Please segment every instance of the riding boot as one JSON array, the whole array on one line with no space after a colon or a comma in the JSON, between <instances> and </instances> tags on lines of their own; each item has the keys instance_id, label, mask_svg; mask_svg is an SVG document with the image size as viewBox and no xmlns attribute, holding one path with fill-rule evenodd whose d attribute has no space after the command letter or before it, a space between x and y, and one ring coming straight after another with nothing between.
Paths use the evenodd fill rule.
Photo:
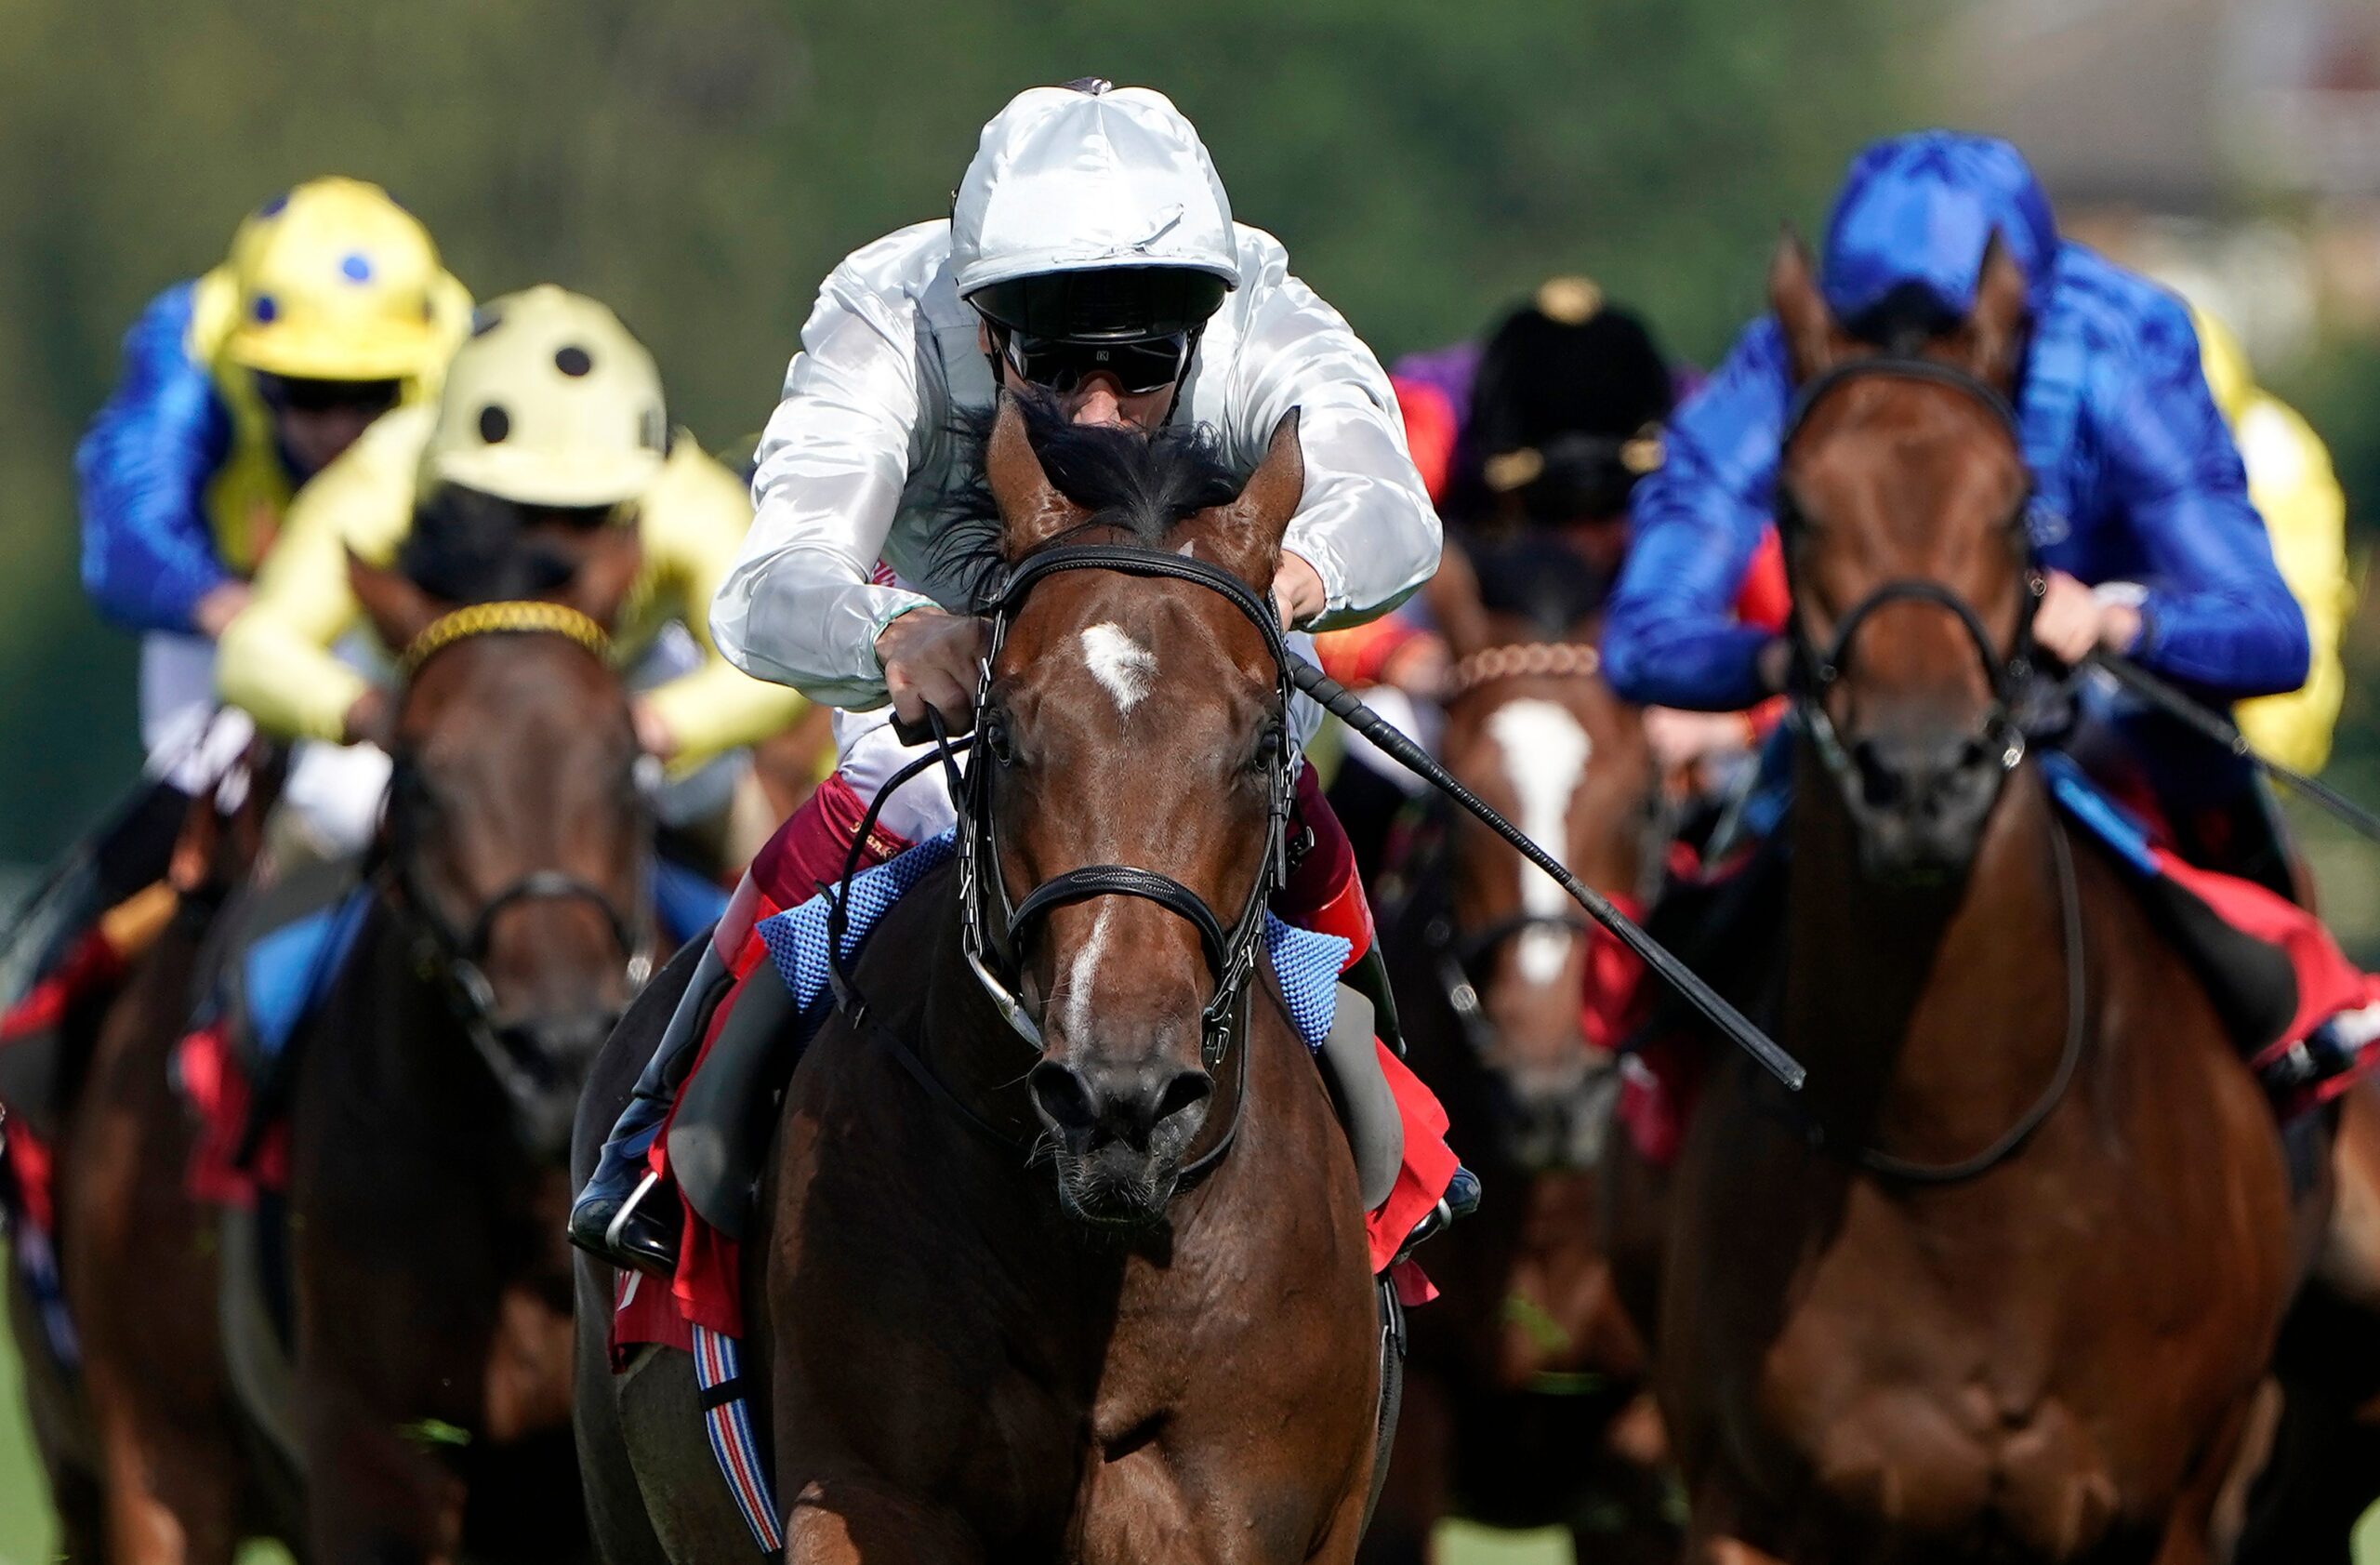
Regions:
<instances>
[{"instance_id":1,"label":"riding boot","mask_svg":"<svg viewBox=\"0 0 2380 1565\"><path fill-rule=\"evenodd\" d=\"M571 1243L617 1267L666 1277L675 1271L680 1227L677 1202L656 1197L660 1180L646 1160L695 1058L713 1010L735 980L714 942L707 939L698 965L599 1156L597 1165L575 1200L566 1227Z\"/></svg>"},{"instance_id":2,"label":"riding boot","mask_svg":"<svg viewBox=\"0 0 2380 1565\"><path fill-rule=\"evenodd\" d=\"M1465 1166L1458 1165L1441 1200L1415 1226L1400 1249L1397 1258L1400 1262L1409 1257L1417 1247L1447 1227L1454 1221L1475 1213L1480 1203L1483 1187L1477 1176Z\"/></svg>"}]
</instances>

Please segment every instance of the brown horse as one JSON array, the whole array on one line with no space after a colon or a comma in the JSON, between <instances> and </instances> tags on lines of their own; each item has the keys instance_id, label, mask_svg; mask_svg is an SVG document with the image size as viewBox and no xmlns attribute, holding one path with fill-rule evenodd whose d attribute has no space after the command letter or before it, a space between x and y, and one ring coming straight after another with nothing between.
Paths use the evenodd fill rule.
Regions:
<instances>
[{"instance_id":1,"label":"brown horse","mask_svg":"<svg viewBox=\"0 0 2380 1565\"><path fill-rule=\"evenodd\" d=\"M1006 400L986 451L1011 587L1003 597L958 860L911 889L874 932L852 975L865 1018L840 1012L809 1045L786 1094L747 1252L747 1384L759 1386L789 1561L1349 1561L1355 1554L1373 1465L1382 1331L1353 1161L1316 1066L1254 956L1291 762L1278 640L1263 601L1302 479L1292 423L1241 492L1199 436L1036 426ZM604 1554L617 1564L751 1545L707 1530L726 1497L692 1419L683 1357L666 1354L612 1378L598 1327L582 1337L582 1363L612 1391L582 1398L581 1427ZM638 1007L606 1061L582 1119L581 1162L653 1042L661 1007ZM608 1298L609 1273L583 1260L582 1299ZM647 1399L638 1388L666 1377L681 1390Z\"/></svg>"},{"instance_id":2,"label":"brown horse","mask_svg":"<svg viewBox=\"0 0 2380 1565\"><path fill-rule=\"evenodd\" d=\"M1432 1529L1449 1513L1504 1527L1567 1527L1580 1559L1624 1565L1675 1560L1680 1540L1642 1344L1616 1301L1596 1240L1597 1163L1617 1078L1616 1054L1585 1036L1581 1005L1597 984L1628 978L1607 962L1589 970L1599 942L1557 886L1469 816L1441 816L1429 827L1385 916L1382 937L1413 1066L1441 1096L1458 1144L1490 1194L1477 1216L1450 1229L1424 1256L1443 1296L1411 1317L1404 1399L1391 1471L1361 1558L1370 1565L1427 1560ZM1605 582L1558 542L1476 546L1444 568L1431 601L1455 657L1441 757L1459 780L1553 850L1592 886L1625 899L1642 896L1654 854L1656 781L1639 715L1600 680L1593 650Z\"/></svg>"},{"instance_id":3,"label":"brown horse","mask_svg":"<svg viewBox=\"0 0 2380 1565\"><path fill-rule=\"evenodd\" d=\"M90 1452L86 1469L70 1482L57 1445L59 1426L43 1430L67 1558L149 1562L229 1562L244 1535L289 1535L294 1507L244 1427L220 1354L217 1302L219 1230L213 1213L192 1198L186 1181L198 1131L177 1085L176 1057L226 904L246 882L260 849L262 818L276 790L277 764L243 765L217 796L193 802L173 856L173 915L106 1003L89 1065L57 1145L55 1188L60 1268L81 1359L77 1368L29 1350L28 1381L46 1387L52 1416L81 1434Z\"/></svg>"},{"instance_id":4,"label":"brown horse","mask_svg":"<svg viewBox=\"0 0 2380 1565\"><path fill-rule=\"evenodd\" d=\"M2220 1557L2260 1390L2294 1277L2292 1188L2271 1112L2200 984L2106 855L2062 822L2012 724L2031 607L2023 514L2030 479L2005 404L2022 347L2024 277L1996 245L1986 260L1972 316L1953 332L1880 357L1831 322L1799 245L1788 240L1773 265L1770 294L1804 390L1784 444L1779 497L1804 670L1782 928L1781 1041L1809 1065L1808 1092L1792 1106L1735 1058L1713 1061L1676 1168L1654 1348L1663 1411L1689 1488L1695 1561L2202 1561Z\"/></svg>"},{"instance_id":5,"label":"brown horse","mask_svg":"<svg viewBox=\"0 0 2380 1565\"><path fill-rule=\"evenodd\" d=\"M568 1126L588 1066L651 962L649 874L652 829L627 697L600 642L639 568L634 535L613 529L578 568L562 602L453 610L395 573L354 567L357 594L387 644L411 648L390 749L395 767L376 895L337 985L297 1039L289 1104L297 1422L308 1487L307 1551L319 1559L565 1558L584 1552L583 1510L569 1433L571 1279L562 1235Z\"/></svg>"}]
</instances>

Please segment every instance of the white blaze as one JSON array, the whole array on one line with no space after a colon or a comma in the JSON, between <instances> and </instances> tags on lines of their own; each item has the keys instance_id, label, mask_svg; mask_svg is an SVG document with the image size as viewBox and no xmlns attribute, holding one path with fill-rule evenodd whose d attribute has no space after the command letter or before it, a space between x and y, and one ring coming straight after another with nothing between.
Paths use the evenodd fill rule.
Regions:
<instances>
[{"instance_id":1,"label":"white blaze","mask_svg":"<svg viewBox=\"0 0 2380 1565\"><path fill-rule=\"evenodd\" d=\"M1147 695L1157 666L1154 655L1114 623L1100 623L1084 630L1079 637L1090 671L1117 703L1120 712L1128 713Z\"/></svg>"},{"instance_id":2,"label":"white blaze","mask_svg":"<svg viewBox=\"0 0 2380 1565\"><path fill-rule=\"evenodd\" d=\"M1574 714L1565 706L1541 698L1522 698L1502 706L1488 716L1485 728L1502 751L1506 773L1520 801L1520 828L1552 856L1567 865L1568 810L1592 752L1592 741ZM1573 936L1567 931L1535 925L1519 935L1518 957L1523 976L1532 983L1550 983L1558 976ZM1552 877L1525 859L1520 862L1522 908L1532 916L1561 918L1568 908L1567 895Z\"/></svg>"},{"instance_id":3,"label":"white blaze","mask_svg":"<svg viewBox=\"0 0 2380 1565\"><path fill-rule=\"evenodd\" d=\"M1112 902L1103 901L1094 918L1093 925L1066 974L1063 1015L1069 1035L1079 1041L1091 1032L1093 988L1099 966L1105 955Z\"/></svg>"}]
</instances>

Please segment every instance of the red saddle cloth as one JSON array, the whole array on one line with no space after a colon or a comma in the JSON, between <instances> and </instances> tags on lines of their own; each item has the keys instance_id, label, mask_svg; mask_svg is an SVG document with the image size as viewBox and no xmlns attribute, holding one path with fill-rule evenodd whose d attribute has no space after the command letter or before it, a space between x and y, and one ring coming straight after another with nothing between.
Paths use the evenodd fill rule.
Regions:
<instances>
[{"instance_id":1,"label":"red saddle cloth","mask_svg":"<svg viewBox=\"0 0 2380 1565\"><path fill-rule=\"evenodd\" d=\"M693 1068L697 1070L766 948L754 933L760 922L804 901L840 876L848 846L864 818L864 804L839 775L791 816L755 859L713 936L738 986L717 1009ZM666 1288L652 1280L625 1274L616 1284L612 1336L616 1365L627 1346L648 1343L691 1350L693 1324L735 1338L743 1334L739 1247L682 1205L683 1224L678 1269ZM1386 1270L1415 1225L1443 1198L1459 1162L1444 1139L1448 1121L1434 1094L1391 1051L1377 1043L1385 1076L1405 1121L1405 1160L1388 1201L1366 1218L1374 1271ZM1309 769L1300 776L1296 816L1313 829L1314 840L1291 882L1276 898L1275 910L1300 926L1342 936L1351 944L1350 962L1372 945L1372 920L1355 873L1353 851ZM1395 1280L1405 1302L1416 1305L1435 1294L1427 1280L1410 1261L1398 1265ZM866 845L862 867L885 862L911 844L879 829ZM667 1177L667 1126L648 1155L651 1168Z\"/></svg>"},{"instance_id":2,"label":"red saddle cloth","mask_svg":"<svg viewBox=\"0 0 2380 1565\"><path fill-rule=\"evenodd\" d=\"M278 1119L262 1133L252 1156L244 1162L239 1155L249 1128L253 1098L252 1086L224 1022L218 1021L188 1033L175 1050L177 1082L199 1120L199 1133L186 1177L186 1187L194 1200L245 1209L253 1207L259 1193L284 1193L287 1187L288 1144L286 1121Z\"/></svg>"}]
</instances>

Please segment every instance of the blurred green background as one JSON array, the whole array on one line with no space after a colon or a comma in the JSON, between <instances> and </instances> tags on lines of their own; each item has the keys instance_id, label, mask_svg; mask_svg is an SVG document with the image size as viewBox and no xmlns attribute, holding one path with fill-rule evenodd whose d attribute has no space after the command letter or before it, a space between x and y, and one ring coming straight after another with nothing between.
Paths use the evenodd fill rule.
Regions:
<instances>
[{"instance_id":1,"label":"blurred green background","mask_svg":"<svg viewBox=\"0 0 2380 1565\"><path fill-rule=\"evenodd\" d=\"M115 377L117 339L147 297L218 261L241 214L299 178L339 171L381 181L429 222L454 270L483 297L550 279L610 301L658 353L680 419L720 446L762 422L818 280L845 251L895 226L943 213L982 122L1019 87L1092 73L1165 88L1202 126L1241 218L1279 233L1302 273L1388 357L1475 332L1552 271L1585 271L1651 318L1675 353L1707 365L1759 302L1759 276L1779 221L1815 230L1844 158L1866 139L1939 120L2011 131L2043 166L2065 218L2215 281L2276 387L2297 399L2336 448L2360 543L2379 491L2380 179L2322 135L2343 94L2360 113L2380 102L2380 40L2357 0L2012 0L1924 7L1889 0L1301 0L1113 5L1014 0L680 0L665 7L610 0L416 0L403 7L252 0L0 0L0 864L20 874L50 858L133 775L133 643L93 617L77 586L72 444ZM2361 616L2348 638L2357 668L2334 780L2380 801L2380 627ZM2329 903L2359 950L2380 945L2376 861L2316 823L2311 835ZM17 1461L17 1403L0 1384L0 1565L41 1557L47 1524Z\"/></svg>"}]
</instances>

